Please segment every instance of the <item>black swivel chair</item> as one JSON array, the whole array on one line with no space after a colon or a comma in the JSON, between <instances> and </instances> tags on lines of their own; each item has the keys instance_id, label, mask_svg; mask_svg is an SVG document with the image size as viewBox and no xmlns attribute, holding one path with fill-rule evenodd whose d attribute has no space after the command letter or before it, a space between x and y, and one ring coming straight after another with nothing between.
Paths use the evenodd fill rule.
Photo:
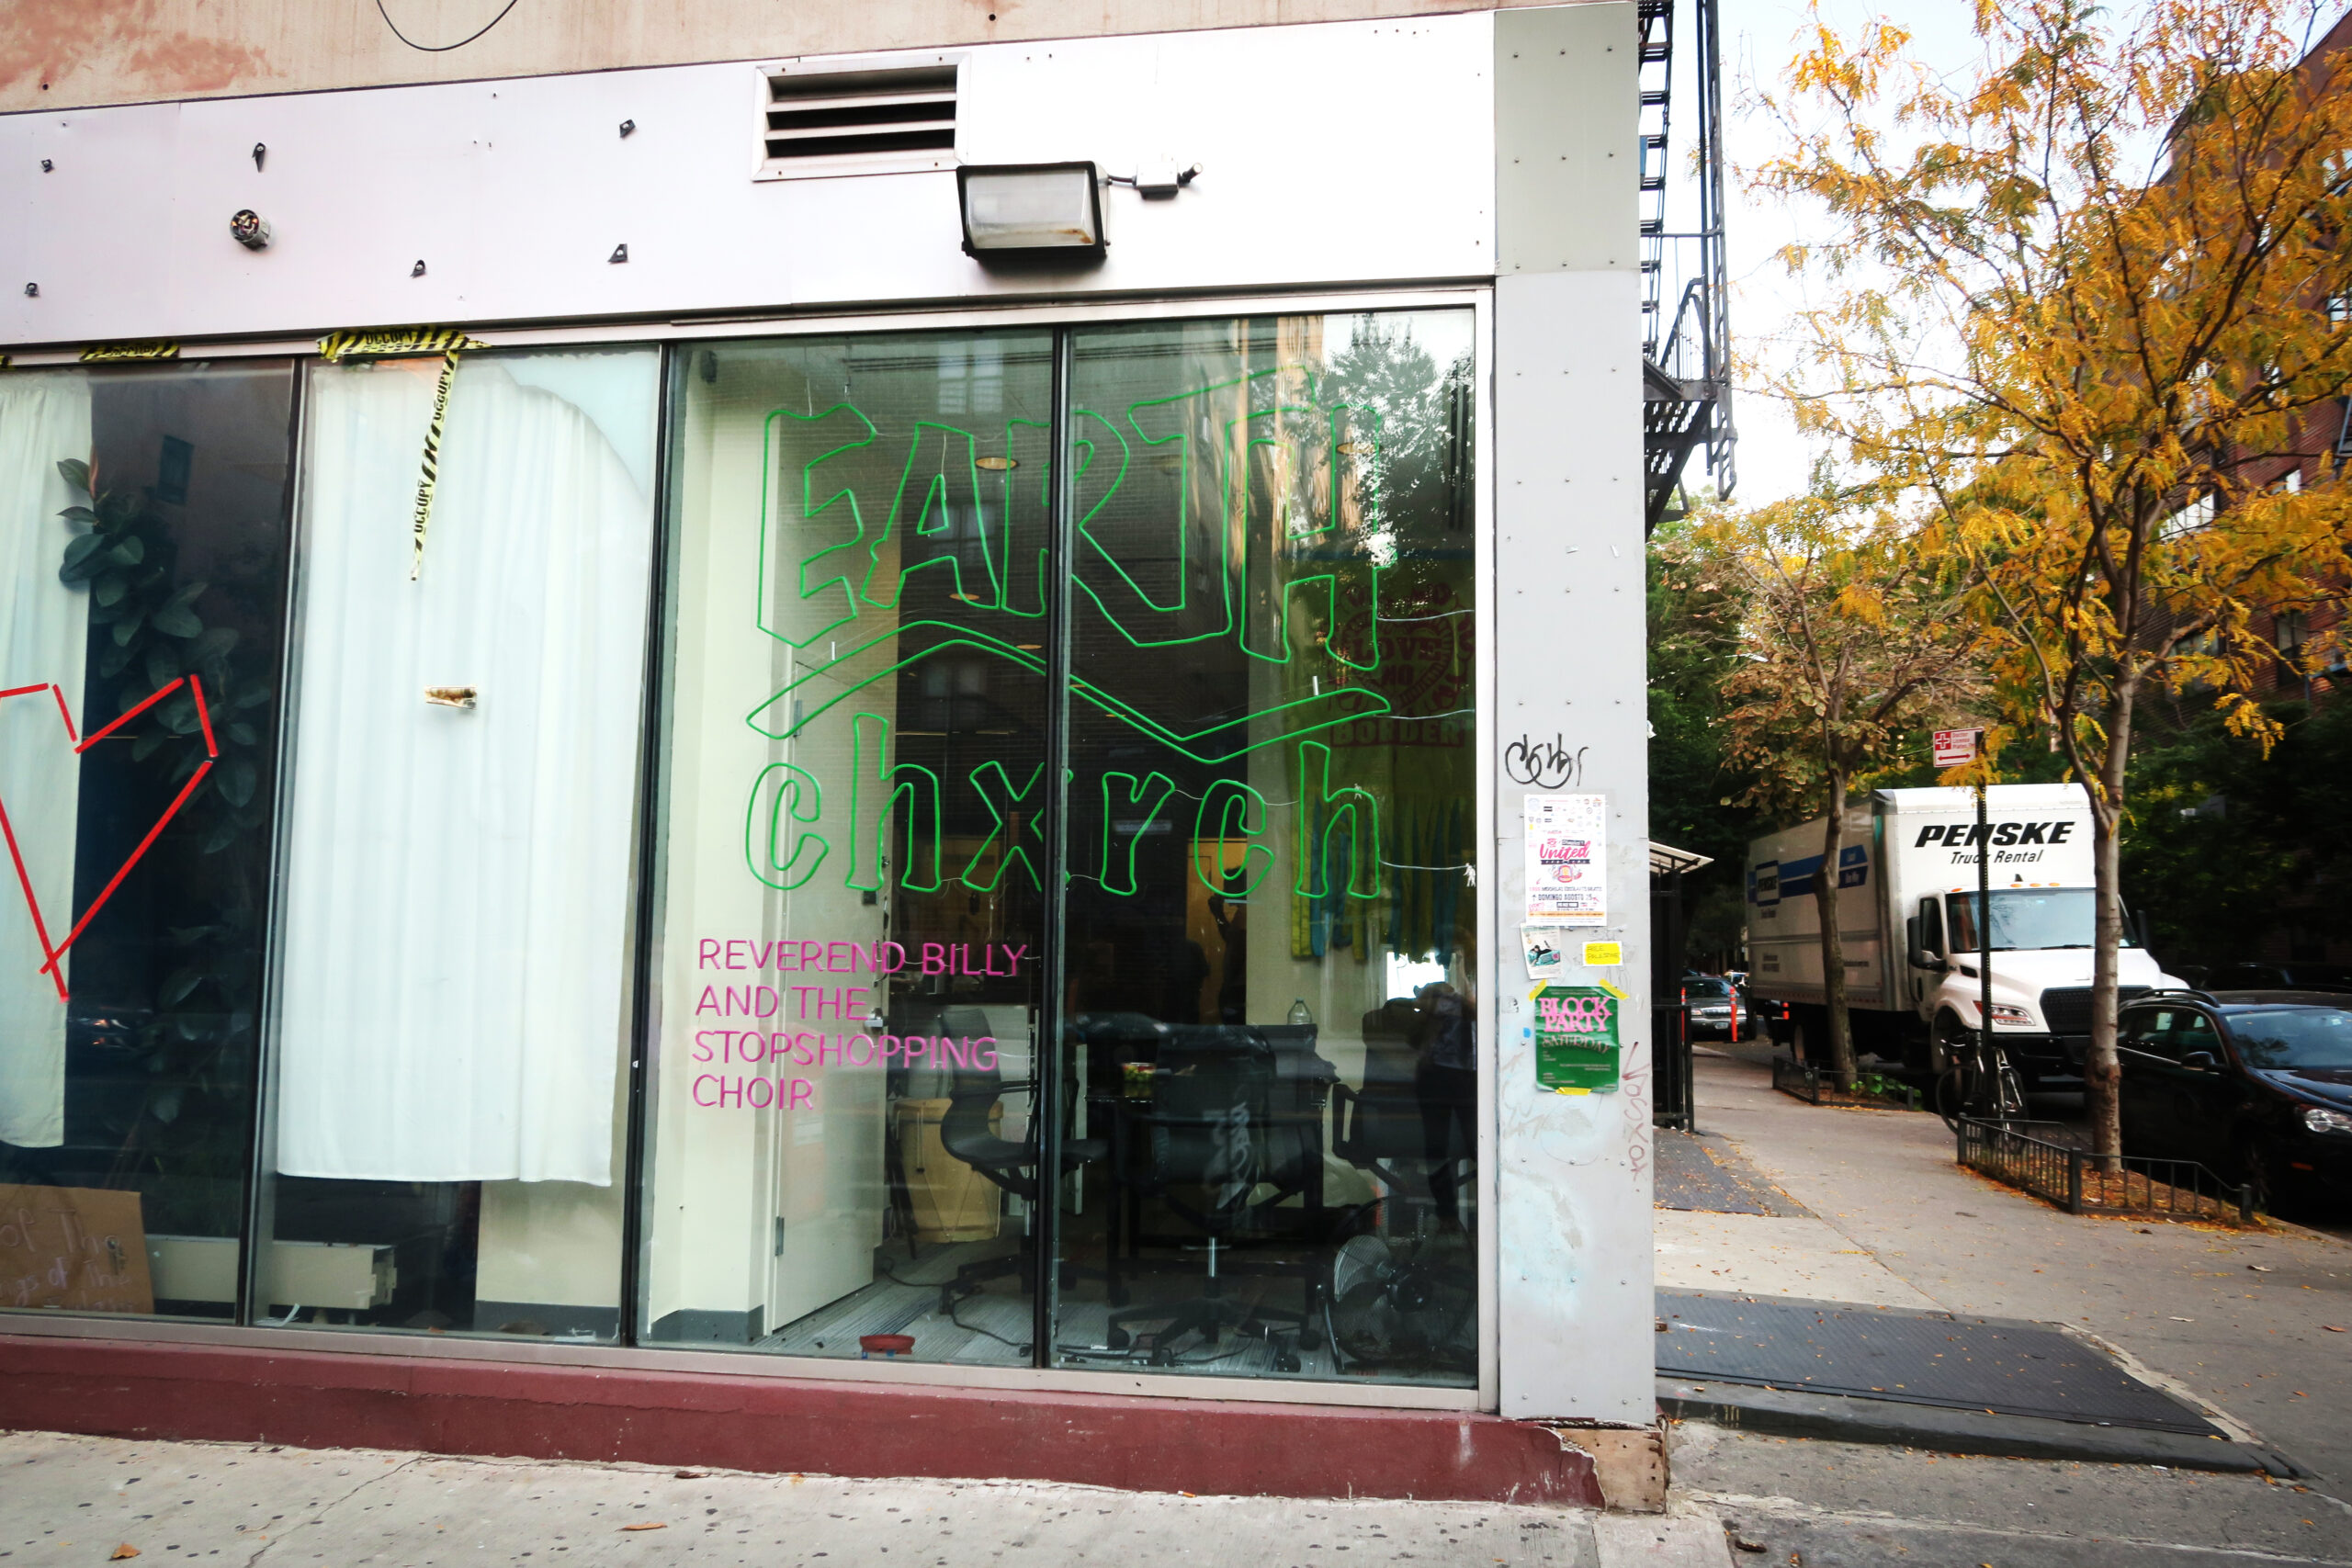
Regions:
<instances>
[{"instance_id":1,"label":"black swivel chair","mask_svg":"<svg viewBox=\"0 0 2352 1568\"><path fill-rule=\"evenodd\" d=\"M1416 1072L1419 1055L1413 1042L1422 1024L1419 1005L1408 998L1393 998L1381 1009L1364 1014L1363 1025L1365 1056L1361 1086L1337 1085L1334 1089L1333 1151L1339 1157L1384 1181L1392 1192L1404 1192L1414 1186L1395 1162L1423 1158L1426 1145Z\"/></svg>"},{"instance_id":2,"label":"black swivel chair","mask_svg":"<svg viewBox=\"0 0 2352 1568\"><path fill-rule=\"evenodd\" d=\"M948 1106L939 1127L943 1149L1004 1191L1019 1196L1035 1207L1052 1200L1054 1183L1040 1184L1037 1179L1041 1128L1033 1114L1022 1140L1002 1138L991 1124L990 1112L1009 1087L1018 1089L1028 1086L1005 1084L999 1066L954 1068ZM986 1280L1009 1275L1035 1278L1035 1243L1033 1230L1024 1232L1019 1249L959 1267L955 1280L942 1286L940 1312L949 1313L956 1300L978 1290ZM950 1008L940 1013L939 1029L944 1033L978 1039L990 1034L984 1012L976 1008ZM1065 1176L1109 1155L1106 1140L1065 1138L1060 1152L1060 1174Z\"/></svg>"},{"instance_id":3,"label":"black swivel chair","mask_svg":"<svg viewBox=\"0 0 2352 1568\"><path fill-rule=\"evenodd\" d=\"M1228 1329L1266 1332L1269 1318L1305 1331L1309 1313L1245 1304L1224 1296L1217 1269L1220 1245L1254 1226L1270 1208L1306 1187L1306 1144L1278 1136L1276 1052L1257 1032L1242 1025L1171 1026L1159 1049L1148 1107L1125 1106L1116 1123L1115 1170L1131 1198L1155 1198L1208 1237L1208 1274L1201 1294L1182 1302L1125 1309L1110 1314L1108 1345L1117 1350L1131 1343L1130 1323L1166 1320L1154 1337L1153 1364L1174 1364L1173 1345L1194 1329L1211 1346ZM1295 1351L1276 1342L1278 1370L1297 1371ZM1261 1185L1276 1189L1272 1199L1252 1200Z\"/></svg>"}]
</instances>

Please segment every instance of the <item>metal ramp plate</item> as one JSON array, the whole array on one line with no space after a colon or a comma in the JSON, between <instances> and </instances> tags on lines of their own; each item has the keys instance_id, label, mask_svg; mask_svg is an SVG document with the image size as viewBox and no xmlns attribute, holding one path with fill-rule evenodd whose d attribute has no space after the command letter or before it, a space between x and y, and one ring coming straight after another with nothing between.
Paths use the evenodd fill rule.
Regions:
<instances>
[{"instance_id":1,"label":"metal ramp plate","mask_svg":"<svg viewBox=\"0 0 2352 1568\"><path fill-rule=\"evenodd\" d=\"M1656 1307L1668 1330L1656 1336L1657 1371L1685 1378L2201 1436L2221 1436L2217 1428L2164 1392L2135 1378L2111 1359L2056 1330L2007 1322L1770 1298L1747 1298L1659 1291Z\"/></svg>"}]
</instances>

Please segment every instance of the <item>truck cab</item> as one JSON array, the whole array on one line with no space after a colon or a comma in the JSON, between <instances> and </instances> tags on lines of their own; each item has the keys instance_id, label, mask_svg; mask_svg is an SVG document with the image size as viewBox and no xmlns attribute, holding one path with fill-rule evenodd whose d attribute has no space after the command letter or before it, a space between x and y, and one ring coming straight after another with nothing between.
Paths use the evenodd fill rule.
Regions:
<instances>
[{"instance_id":1,"label":"truck cab","mask_svg":"<svg viewBox=\"0 0 2352 1568\"><path fill-rule=\"evenodd\" d=\"M2019 878L1990 890L1993 1032L2026 1080L2080 1073L2091 1025L2095 889L2088 885L2030 884ZM1937 1071L1960 1033L1980 1026L1979 896L1974 886L1957 886L1921 895L1905 922L1915 1014L1925 1027L1926 1051L1910 1054L1915 1065ZM2122 1003L2151 989L2179 987L2135 940L2128 918L2119 953L2119 995Z\"/></svg>"}]
</instances>

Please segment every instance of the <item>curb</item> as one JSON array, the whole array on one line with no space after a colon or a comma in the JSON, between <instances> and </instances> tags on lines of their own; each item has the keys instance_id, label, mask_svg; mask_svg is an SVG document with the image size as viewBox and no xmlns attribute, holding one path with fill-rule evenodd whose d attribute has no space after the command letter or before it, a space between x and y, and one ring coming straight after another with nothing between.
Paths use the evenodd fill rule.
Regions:
<instances>
[{"instance_id":1,"label":"curb","mask_svg":"<svg viewBox=\"0 0 2352 1568\"><path fill-rule=\"evenodd\" d=\"M2260 1472L2282 1479L2302 1479L2309 1473L2278 1451L2213 1438L2202 1439L2180 1434L2022 1416L2010 1416L1860 1398L1662 1377L1657 1379L1657 1404L1664 1416L1781 1436L1926 1449L1942 1452L2132 1464L2230 1472Z\"/></svg>"}]
</instances>

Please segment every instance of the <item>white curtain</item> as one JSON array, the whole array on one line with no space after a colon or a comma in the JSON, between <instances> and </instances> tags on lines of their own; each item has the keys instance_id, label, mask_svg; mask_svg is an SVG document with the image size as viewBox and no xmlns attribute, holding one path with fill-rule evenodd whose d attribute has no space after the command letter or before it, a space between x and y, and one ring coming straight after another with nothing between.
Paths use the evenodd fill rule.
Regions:
<instances>
[{"instance_id":1,"label":"white curtain","mask_svg":"<svg viewBox=\"0 0 2352 1568\"><path fill-rule=\"evenodd\" d=\"M627 953L652 518L651 499L594 420L555 391L545 362L525 387L494 358L464 361L454 384L420 580L410 581L412 511L438 361L320 368L310 384L288 864L282 919L276 1168L285 1175L427 1181L518 1179L608 1183ZM477 687L473 710L428 705L427 687ZM650 385L657 356L630 353Z\"/></svg>"},{"instance_id":2,"label":"white curtain","mask_svg":"<svg viewBox=\"0 0 2352 1568\"><path fill-rule=\"evenodd\" d=\"M0 374L0 690L51 682L61 686L79 724L87 631L88 590L62 584L57 574L64 547L75 534L57 513L85 499L69 489L56 468L61 458L88 459L92 446L89 385L81 371ZM25 1146L55 1146L62 1142L66 1007L42 966L44 958L14 864L0 857L0 1141ZM53 697L41 693L0 700L0 798L53 941L71 930L80 767Z\"/></svg>"}]
</instances>

